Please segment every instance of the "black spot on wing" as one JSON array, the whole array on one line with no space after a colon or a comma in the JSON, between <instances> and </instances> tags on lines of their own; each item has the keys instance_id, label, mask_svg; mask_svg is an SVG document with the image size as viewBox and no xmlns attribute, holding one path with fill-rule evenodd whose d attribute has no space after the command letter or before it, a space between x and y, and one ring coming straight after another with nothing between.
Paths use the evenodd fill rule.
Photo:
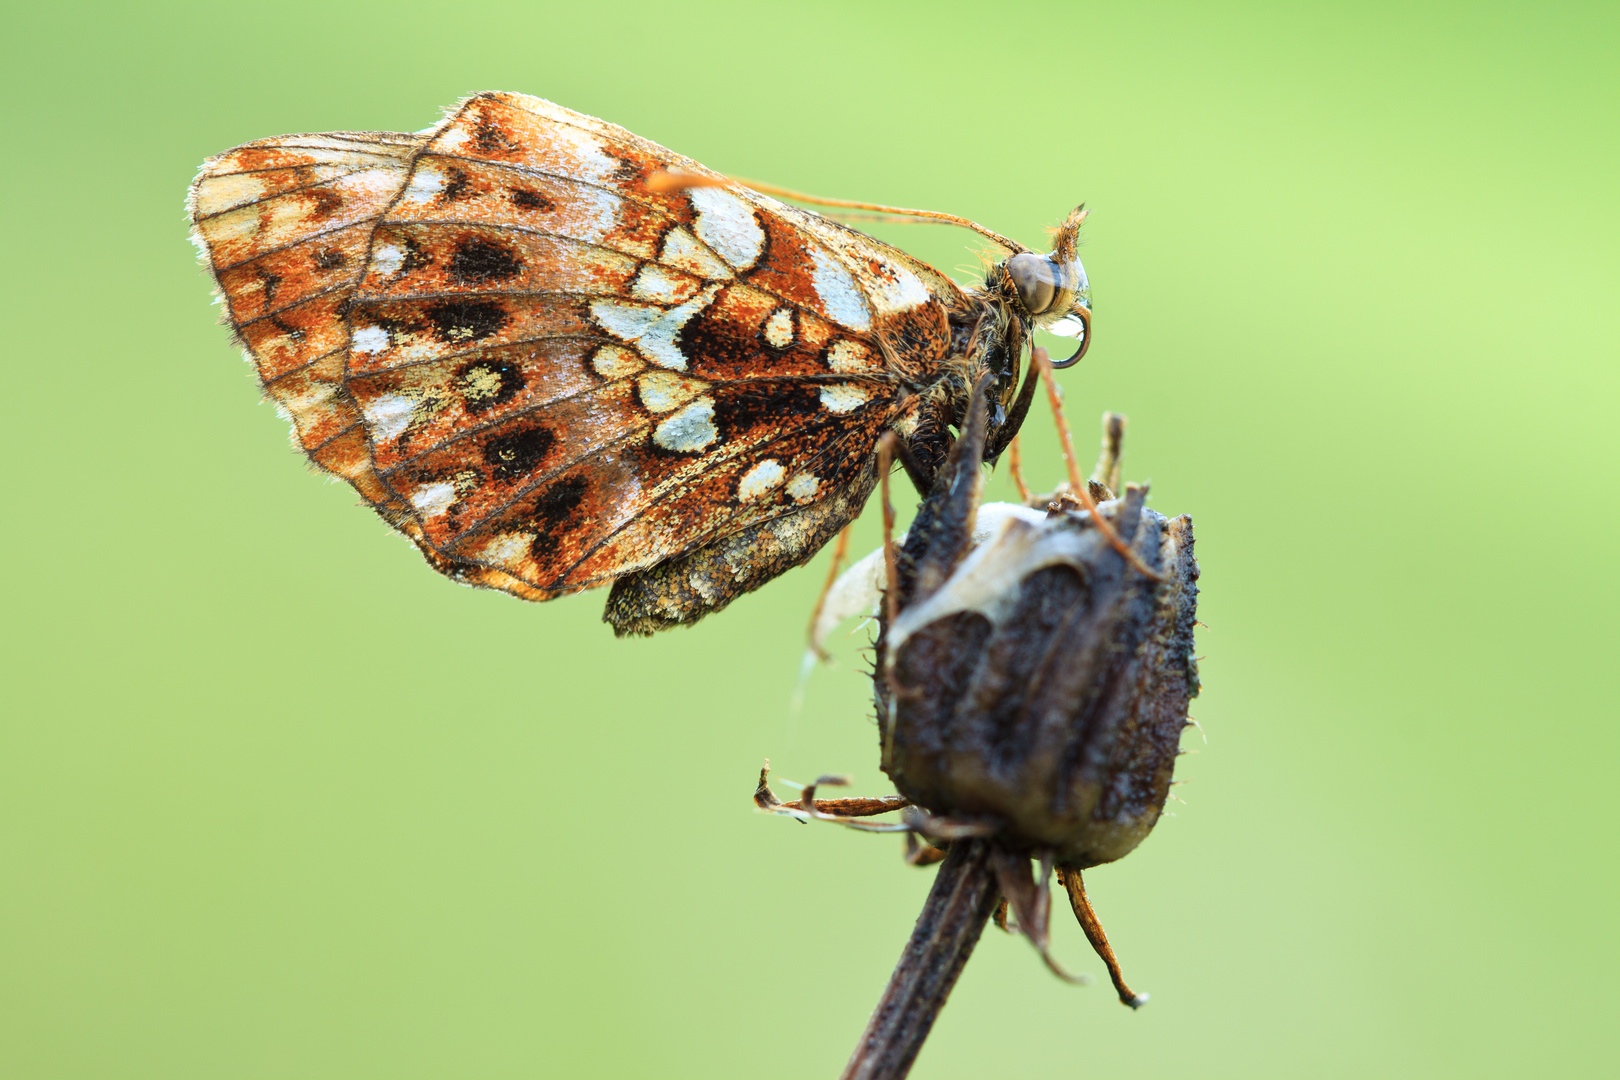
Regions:
<instances>
[{"instance_id":1,"label":"black spot on wing","mask_svg":"<svg viewBox=\"0 0 1620 1080\"><path fill-rule=\"evenodd\" d=\"M685 356L695 358L695 369L712 377L755 377L771 374L773 368L785 374L799 371L816 355L797 333L798 325L795 319L795 340L784 349L770 348L763 339L764 325L747 326L714 313L723 309L726 292L722 291L708 308L686 323L677 338L676 345Z\"/></svg>"},{"instance_id":2,"label":"black spot on wing","mask_svg":"<svg viewBox=\"0 0 1620 1080\"><path fill-rule=\"evenodd\" d=\"M530 426L492 438L485 444L484 457L493 478L504 480L520 477L529 473L544 459L557 440L552 432L543 426Z\"/></svg>"},{"instance_id":3,"label":"black spot on wing","mask_svg":"<svg viewBox=\"0 0 1620 1080\"><path fill-rule=\"evenodd\" d=\"M317 188L307 193L308 197L314 204L307 213L309 220L320 221L329 218L344 206L344 196L338 192L325 188Z\"/></svg>"},{"instance_id":4,"label":"black spot on wing","mask_svg":"<svg viewBox=\"0 0 1620 1080\"><path fill-rule=\"evenodd\" d=\"M510 188L510 201L520 209L549 211L555 208L554 202L540 193L525 188Z\"/></svg>"},{"instance_id":5,"label":"black spot on wing","mask_svg":"<svg viewBox=\"0 0 1620 1080\"><path fill-rule=\"evenodd\" d=\"M521 145L510 137L488 114L479 116L473 131L473 140L475 148L482 154L490 155L499 154L503 155L516 153L522 149Z\"/></svg>"},{"instance_id":6,"label":"black spot on wing","mask_svg":"<svg viewBox=\"0 0 1620 1080\"><path fill-rule=\"evenodd\" d=\"M793 426L815 417L820 409L819 399L820 385L796 380L784 380L728 387L716 396L714 423L723 442L760 430Z\"/></svg>"},{"instance_id":7,"label":"black spot on wing","mask_svg":"<svg viewBox=\"0 0 1620 1080\"><path fill-rule=\"evenodd\" d=\"M533 505L531 523L537 532L531 544L531 553L537 561L542 561L555 553L559 546L558 533L564 531L562 527L582 503L588 485L585 477L573 476L552 485Z\"/></svg>"},{"instance_id":8,"label":"black spot on wing","mask_svg":"<svg viewBox=\"0 0 1620 1080\"><path fill-rule=\"evenodd\" d=\"M305 329L285 322L279 315L273 315L268 318L269 323L279 331L287 336L290 341L301 342L306 336Z\"/></svg>"},{"instance_id":9,"label":"black spot on wing","mask_svg":"<svg viewBox=\"0 0 1620 1080\"><path fill-rule=\"evenodd\" d=\"M404 276L424 267L432 265L433 261L432 256L424 253L420 244L412 237L406 236L399 239L404 247L404 253L401 263L400 276Z\"/></svg>"},{"instance_id":10,"label":"black spot on wing","mask_svg":"<svg viewBox=\"0 0 1620 1080\"><path fill-rule=\"evenodd\" d=\"M255 272L261 281L264 306L267 311L274 302L275 295L283 279L278 275L263 267L255 267Z\"/></svg>"},{"instance_id":11,"label":"black spot on wing","mask_svg":"<svg viewBox=\"0 0 1620 1080\"><path fill-rule=\"evenodd\" d=\"M454 202L469 195L469 178L465 170L453 167L449 167L444 171L448 179L439 193L439 198L446 202Z\"/></svg>"},{"instance_id":12,"label":"black spot on wing","mask_svg":"<svg viewBox=\"0 0 1620 1080\"><path fill-rule=\"evenodd\" d=\"M481 238L470 237L463 240L452 255L447 268L448 274L457 281L466 284L480 284L509 279L520 274L523 263L509 247Z\"/></svg>"},{"instance_id":13,"label":"black spot on wing","mask_svg":"<svg viewBox=\"0 0 1620 1080\"><path fill-rule=\"evenodd\" d=\"M424 314L434 334L447 345L477 341L497 333L507 325L510 317L501 304L491 301L466 300L462 301L442 301L425 306Z\"/></svg>"}]
</instances>

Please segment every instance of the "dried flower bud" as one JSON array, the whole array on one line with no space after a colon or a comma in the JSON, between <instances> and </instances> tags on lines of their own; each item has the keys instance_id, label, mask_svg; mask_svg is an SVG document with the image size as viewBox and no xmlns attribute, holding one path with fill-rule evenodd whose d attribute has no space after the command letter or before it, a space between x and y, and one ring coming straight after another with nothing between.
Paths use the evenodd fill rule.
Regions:
<instances>
[{"instance_id":1,"label":"dried flower bud","mask_svg":"<svg viewBox=\"0 0 1620 1080\"><path fill-rule=\"evenodd\" d=\"M1198 576L1190 518L1168 519L1145 508L1146 488L1132 486L1115 498L1124 417L1105 415L1103 455L1090 482L1080 479L1048 359L1032 349L1032 370L1046 381L1070 477L1066 486L1029 504L980 504L988 377L976 388L960 434L898 552L889 543L830 584L811 627L812 657L839 619L870 608L883 581L874 683L884 768L901 794L893 799L816 799L811 784L795 805L780 801L761 772L754 803L770 812L908 835L908 863L937 861L915 847L918 834L945 855L930 901L852 1064L887 1060L877 1049L899 1047L913 1055L996 901L995 922L1010 930L1009 914L1054 973L1073 980L1050 954L1050 880L1054 872L1123 1004L1136 1009L1148 999L1130 988L1085 889L1082 870L1123 857L1143 840L1163 812L1190 700L1199 690L1193 643ZM900 825L874 825L861 820L910 803ZM885 538L894 523L884 481ZM880 443L880 475L886 476L890 443Z\"/></svg>"},{"instance_id":2,"label":"dried flower bud","mask_svg":"<svg viewBox=\"0 0 1620 1080\"><path fill-rule=\"evenodd\" d=\"M897 614L881 619L875 685L885 770L901 793L934 814L996 822L996 843L1013 850L1050 855L1059 866L1081 869L1120 858L1138 845L1161 816L1197 676L1192 650L1198 577L1190 518L1168 519L1144 507L1145 488L1129 486L1123 498L1105 500L1098 509L1144 564L1163 577L1155 581L1129 565L1087 513L1063 509L1007 515L988 540L973 544L981 480L977 465L984 425L970 420L900 552Z\"/></svg>"}]
</instances>

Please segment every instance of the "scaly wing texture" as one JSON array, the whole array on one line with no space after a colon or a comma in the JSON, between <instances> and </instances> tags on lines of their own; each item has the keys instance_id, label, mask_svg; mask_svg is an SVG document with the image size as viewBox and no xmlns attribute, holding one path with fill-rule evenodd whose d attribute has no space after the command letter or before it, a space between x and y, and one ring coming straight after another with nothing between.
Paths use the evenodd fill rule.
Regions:
<instances>
[{"instance_id":1,"label":"scaly wing texture","mask_svg":"<svg viewBox=\"0 0 1620 1080\"><path fill-rule=\"evenodd\" d=\"M350 339L344 317L369 260L373 227L409 178L411 161L424 138L386 133L334 133L289 136L252 143L207 160L193 186L189 202L194 238L215 275L228 319L255 367L265 391L291 419L296 440L317 464L351 482L371 504L386 508L399 502L373 473L360 414L341 392Z\"/></svg>"},{"instance_id":2,"label":"scaly wing texture","mask_svg":"<svg viewBox=\"0 0 1620 1080\"><path fill-rule=\"evenodd\" d=\"M708 169L615 127L534 98L496 93L472 98L426 135L305 135L253 144L209 161L193 192L194 220L240 334L270 395L291 415L299 441L319 464L342 476L448 574L538 600L602 583L825 498L862 474L882 427L901 419L899 381L938 366L950 344L945 312L962 298L949 280L877 241L733 185L653 192L646 177L669 168L714 178Z\"/></svg>"},{"instance_id":3,"label":"scaly wing texture","mask_svg":"<svg viewBox=\"0 0 1620 1080\"><path fill-rule=\"evenodd\" d=\"M294 439L317 467L345 479L382 517L416 541L437 570L459 579L524 595L533 593L525 584L494 569L458 565L430 549L405 504L375 473L362 417L343 387L349 354L347 313L368 263L375 224L409 179L412 161L428 137L386 132L340 132L286 136L253 142L205 161L187 196L193 239L214 275L227 320L255 369L264 392L292 422Z\"/></svg>"}]
</instances>

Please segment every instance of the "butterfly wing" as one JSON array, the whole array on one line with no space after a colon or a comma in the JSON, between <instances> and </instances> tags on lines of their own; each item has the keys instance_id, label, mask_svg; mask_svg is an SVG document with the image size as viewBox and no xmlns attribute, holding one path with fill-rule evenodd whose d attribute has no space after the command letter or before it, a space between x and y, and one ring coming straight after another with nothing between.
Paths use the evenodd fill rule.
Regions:
<instances>
[{"instance_id":1,"label":"butterfly wing","mask_svg":"<svg viewBox=\"0 0 1620 1080\"><path fill-rule=\"evenodd\" d=\"M669 169L721 180L698 164L607 124L534 98L495 93L470 99L424 136L316 136L257 143L210 161L194 190L196 228L267 391L292 415L299 440L319 463L343 476L448 574L539 599L606 583L782 517L835 506L844 518L859 510L835 494L870 490L872 446L885 426L906 423L906 385L938 368L950 347L949 312L962 296L950 281L878 241L731 184L655 192L646 179ZM341 257L343 266L316 280L310 268ZM825 527L803 532L811 555ZM345 438L348 456L319 452Z\"/></svg>"},{"instance_id":2,"label":"butterfly wing","mask_svg":"<svg viewBox=\"0 0 1620 1080\"><path fill-rule=\"evenodd\" d=\"M407 506L375 473L362 416L343 386L350 346L346 315L368 263L375 224L409 179L411 163L427 137L379 131L290 135L253 142L205 161L187 196L193 240L216 281L224 313L268 397L291 422L293 439L316 466L347 481L381 516L419 543L436 569L455 577L525 595L526 585L492 569L457 565L427 548Z\"/></svg>"}]
</instances>

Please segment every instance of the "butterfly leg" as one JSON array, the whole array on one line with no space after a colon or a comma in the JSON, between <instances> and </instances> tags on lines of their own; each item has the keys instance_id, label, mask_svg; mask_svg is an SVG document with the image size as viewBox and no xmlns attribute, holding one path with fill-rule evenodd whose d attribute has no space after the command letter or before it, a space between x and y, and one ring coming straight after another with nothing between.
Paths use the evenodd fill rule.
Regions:
<instances>
[{"instance_id":1,"label":"butterfly leg","mask_svg":"<svg viewBox=\"0 0 1620 1080\"><path fill-rule=\"evenodd\" d=\"M1009 472L1018 493L1020 501L1026 505L1030 503L1032 496L1022 471L1020 439L1015 435L1008 446Z\"/></svg>"},{"instance_id":2,"label":"butterfly leg","mask_svg":"<svg viewBox=\"0 0 1620 1080\"><path fill-rule=\"evenodd\" d=\"M812 655L824 662L829 662L831 658L822 645L818 635L818 625L830 595L838 579L840 568L848 549L852 525L847 525L839 532L833 547L832 556L827 575L811 614L806 630L807 644Z\"/></svg>"}]
</instances>

